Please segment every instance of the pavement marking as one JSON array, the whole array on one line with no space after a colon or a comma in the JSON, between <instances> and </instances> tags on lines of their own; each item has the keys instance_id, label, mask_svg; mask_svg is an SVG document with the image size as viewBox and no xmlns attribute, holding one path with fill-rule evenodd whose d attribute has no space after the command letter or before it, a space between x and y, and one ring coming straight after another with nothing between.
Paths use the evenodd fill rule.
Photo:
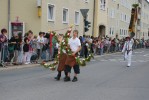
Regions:
<instances>
[{"instance_id":1,"label":"pavement marking","mask_svg":"<svg viewBox=\"0 0 149 100\"><path fill-rule=\"evenodd\" d=\"M145 51L140 51L142 52L133 52L136 53L143 53Z\"/></svg>"},{"instance_id":2,"label":"pavement marking","mask_svg":"<svg viewBox=\"0 0 149 100\"><path fill-rule=\"evenodd\" d=\"M149 57L149 54L146 54L142 56Z\"/></svg>"},{"instance_id":3,"label":"pavement marking","mask_svg":"<svg viewBox=\"0 0 149 100\"><path fill-rule=\"evenodd\" d=\"M103 60L99 60L105 62L105 61L109 61L108 60L102 59Z\"/></svg>"},{"instance_id":4,"label":"pavement marking","mask_svg":"<svg viewBox=\"0 0 149 100\"><path fill-rule=\"evenodd\" d=\"M127 62L127 60L121 59L106 59L108 60L104 59L102 59L98 61L106 62L110 61L111 62ZM141 62L139 63L149 62L149 60L133 60L130 62L137 62L135 63Z\"/></svg>"}]
</instances>

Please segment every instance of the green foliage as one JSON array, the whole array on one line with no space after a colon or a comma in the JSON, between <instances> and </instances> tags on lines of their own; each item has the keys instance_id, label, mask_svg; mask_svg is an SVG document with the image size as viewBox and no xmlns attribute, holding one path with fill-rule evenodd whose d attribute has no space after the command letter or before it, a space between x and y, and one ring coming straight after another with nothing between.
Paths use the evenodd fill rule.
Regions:
<instances>
[{"instance_id":1,"label":"green foliage","mask_svg":"<svg viewBox=\"0 0 149 100\"><path fill-rule=\"evenodd\" d=\"M134 8L136 8L140 5L138 4L132 4L133 9Z\"/></svg>"},{"instance_id":2,"label":"green foliage","mask_svg":"<svg viewBox=\"0 0 149 100\"><path fill-rule=\"evenodd\" d=\"M68 55L72 55L72 51L71 50L68 46L68 42L70 37L71 30L68 30L65 34L63 40L60 45L60 55L57 55L55 59L55 62L49 65L44 62L43 61L41 65L45 67L46 68L48 68L53 71L56 70L56 65L58 65L59 57L60 56L64 53L64 49ZM92 59L90 58L94 58L92 54L91 54L85 59L80 60L80 58L78 57L76 57L76 62L81 66L86 66L86 62L88 62ZM56 32L52 32L55 39L58 41L58 39L56 35L57 35ZM90 49L88 49L89 51L90 53Z\"/></svg>"}]
</instances>

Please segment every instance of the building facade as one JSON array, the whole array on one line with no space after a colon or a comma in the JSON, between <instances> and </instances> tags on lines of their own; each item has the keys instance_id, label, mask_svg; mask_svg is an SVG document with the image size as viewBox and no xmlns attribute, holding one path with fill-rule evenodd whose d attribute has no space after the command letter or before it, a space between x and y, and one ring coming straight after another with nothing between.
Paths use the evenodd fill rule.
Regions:
<instances>
[{"instance_id":1,"label":"building facade","mask_svg":"<svg viewBox=\"0 0 149 100\"><path fill-rule=\"evenodd\" d=\"M25 31L31 30L35 33L39 33L37 32L41 31L41 19L42 18L38 17L38 13L37 4L36 0L24 0L26 1L22 0L0 0L0 13L1 11L0 18L1 20L0 21L1 25L0 23L0 28L5 28L9 30L9 22L15 22L17 19L18 16L18 21L20 22L24 22L25 26Z\"/></svg>"},{"instance_id":2,"label":"building facade","mask_svg":"<svg viewBox=\"0 0 149 100\"><path fill-rule=\"evenodd\" d=\"M58 33L65 33L67 29L65 30L61 30L68 27L73 24L74 25L73 29L75 29L79 30L79 35L83 35L84 24L82 15L80 11L80 9L89 9L88 16L88 21L92 22L91 23L91 26L93 26L93 8L94 4L93 0L24 0L26 1L20 0L0 0L0 13L1 11L0 18L0 28L4 28L9 29L9 22L14 22L17 20L19 20L19 22L24 22L25 26L25 32L29 31L27 30L31 30L36 34L38 34L40 31L47 32L50 30L59 30ZM92 27L89 28L91 29L85 34L90 35L92 34Z\"/></svg>"},{"instance_id":3,"label":"building facade","mask_svg":"<svg viewBox=\"0 0 149 100\"><path fill-rule=\"evenodd\" d=\"M107 35L114 38L117 34L120 39L129 35L129 31L128 31L131 15L132 4L139 4L138 11L138 17L136 25L136 29L135 31L136 33L135 38L143 38L147 39L149 35L149 4L147 0L24 0L26 1L20 0L0 0L0 28L3 28L10 29L9 24L9 22L15 22L18 17L19 22L24 22L25 26L24 28L26 33L28 30L32 30L36 35L40 31L48 32L50 30L57 30L57 33L64 33L67 31L63 28L66 28L73 24L74 25L73 29L75 29L79 30L79 35L83 35L84 31L84 22L83 17L80 11L80 9L89 9L87 20L91 22L91 27L90 27L88 32L84 33L87 35L94 35L95 37L99 36L102 37ZM11 34L11 31L9 31L9 34Z\"/></svg>"},{"instance_id":4,"label":"building facade","mask_svg":"<svg viewBox=\"0 0 149 100\"><path fill-rule=\"evenodd\" d=\"M141 30L139 34L139 36L140 38L149 39L149 2L146 0L139 0L139 3L141 7L140 10L140 18L141 16L140 20L141 18L139 25L140 23L140 30Z\"/></svg>"},{"instance_id":5,"label":"building facade","mask_svg":"<svg viewBox=\"0 0 149 100\"><path fill-rule=\"evenodd\" d=\"M88 16L87 20L91 22L91 26L93 26L93 8L94 4L93 0L43 0L42 7L42 16L41 30L53 30L62 29L67 27L72 24L74 24L74 29L80 30L79 31L79 35L83 35L84 23L83 17L80 11L80 9L89 9ZM92 33L92 27L90 27L90 30L85 34L87 35L91 35ZM58 31L58 33L65 33L66 30L60 30L62 31Z\"/></svg>"},{"instance_id":6,"label":"building facade","mask_svg":"<svg viewBox=\"0 0 149 100\"><path fill-rule=\"evenodd\" d=\"M117 36L120 38L122 38L128 36L129 36L129 27L131 16L131 11L133 6L131 5L135 4L139 4L138 9L138 14L136 26L135 33L136 33L135 38L139 38L139 39L143 37L146 39L148 38L148 31L149 26L148 24L149 22L147 17L149 12L148 12L149 10L147 10L149 6L149 2L148 4L147 0L96 0L96 6L95 4L96 14L96 20L94 24L94 36L100 36L102 37L107 35L108 36L114 38ZM144 3L146 8L143 7ZM142 16L145 16L145 18L142 18Z\"/></svg>"}]
</instances>

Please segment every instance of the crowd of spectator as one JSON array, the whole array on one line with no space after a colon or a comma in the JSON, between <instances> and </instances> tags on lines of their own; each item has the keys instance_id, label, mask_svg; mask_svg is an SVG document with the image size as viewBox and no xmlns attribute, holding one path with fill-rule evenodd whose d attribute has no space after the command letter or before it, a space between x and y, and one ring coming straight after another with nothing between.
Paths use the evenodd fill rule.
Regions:
<instances>
[{"instance_id":1,"label":"crowd of spectator","mask_svg":"<svg viewBox=\"0 0 149 100\"><path fill-rule=\"evenodd\" d=\"M25 64L36 63L44 61L50 61L54 60L55 57L58 52L58 42L57 40L52 34L43 32L39 32L39 34L38 35L34 34L30 29L23 37L21 33L17 34L13 34L13 35L9 40L7 37L7 31L6 29L2 29L1 31L0 38L0 59L1 63L12 64L16 65L21 64ZM86 36L84 35L82 36L79 37L79 38L81 42L82 48L79 56L87 58L89 54L89 53L93 53L95 55L102 55L106 53L110 53L117 52L121 51L125 41L125 38L122 39L116 38L113 39L107 36L101 38L101 37ZM149 41L144 41L144 39L138 40L140 39L134 39L134 45L133 47L134 49L139 48L149 47Z\"/></svg>"},{"instance_id":2,"label":"crowd of spectator","mask_svg":"<svg viewBox=\"0 0 149 100\"><path fill-rule=\"evenodd\" d=\"M103 37L93 37L87 36L83 35L85 36L80 36L79 38L81 42L82 46L82 51L81 49L80 56L83 57L87 57L87 56L89 53L90 52L94 54L95 55L103 55L105 53L109 53L120 52L122 49L125 42L125 38L120 39L117 37L118 38L113 38L112 40L112 38L107 36ZM144 40L143 38L141 39L135 39L133 38L134 43L133 48L133 49L142 48L149 48L149 40ZM88 48L90 49L87 49Z\"/></svg>"}]
</instances>

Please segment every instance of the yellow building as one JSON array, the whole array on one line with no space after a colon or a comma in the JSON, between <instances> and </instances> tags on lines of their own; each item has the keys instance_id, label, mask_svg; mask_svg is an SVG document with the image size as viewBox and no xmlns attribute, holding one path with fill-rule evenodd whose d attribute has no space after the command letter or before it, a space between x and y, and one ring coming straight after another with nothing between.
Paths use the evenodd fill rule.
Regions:
<instances>
[{"instance_id":1,"label":"yellow building","mask_svg":"<svg viewBox=\"0 0 149 100\"><path fill-rule=\"evenodd\" d=\"M35 33L39 33L37 32L41 31L41 18L37 16L37 11L38 11L37 7L37 3L36 0L24 0L26 1L22 0L0 0L0 13L1 11L0 18L1 20L0 21L1 25L0 23L0 28L4 28L9 29L8 22L9 24L9 20L11 22L15 22L17 17L18 17L18 18L20 22L24 22L25 24L25 31L31 30Z\"/></svg>"},{"instance_id":2,"label":"yellow building","mask_svg":"<svg viewBox=\"0 0 149 100\"><path fill-rule=\"evenodd\" d=\"M93 0L0 0L0 28L4 28L8 29L10 28L8 24L10 22L15 22L18 16L19 22L24 22L25 24L25 32L29 31L27 30L32 30L36 35L40 31L48 32L49 28L51 30L58 30L63 29L71 25L72 24L74 24L74 28L72 29L78 29L80 33L79 35L83 35L83 31L84 27L83 26L84 24L82 15L80 11L80 9L89 9L88 16L88 21L90 21L92 26L93 23L93 8L94 4ZM89 31L85 34L89 35L92 35L92 28L93 27L90 27ZM63 30L59 31L56 32L60 33L65 33L66 31L67 30Z\"/></svg>"},{"instance_id":3,"label":"yellow building","mask_svg":"<svg viewBox=\"0 0 149 100\"><path fill-rule=\"evenodd\" d=\"M140 14L141 19L140 17L141 20L140 21L141 26L140 24L140 30L141 30L139 34L139 38L149 39L149 2L146 0L139 0L139 2L141 6L140 12L141 16Z\"/></svg>"},{"instance_id":4,"label":"yellow building","mask_svg":"<svg viewBox=\"0 0 149 100\"><path fill-rule=\"evenodd\" d=\"M129 26L130 22L131 14L132 5L135 4L139 4L138 11L138 18L137 20L135 34L136 32L135 38L141 38L141 34L144 34L144 37L147 38L147 31L149 27L149 25L146 24L149 23L149 22L146 17L145 21L141 16L143 12L147 15L145 15L147 18L149 12L148 8L149 6L149 2L148 4L147 0L95 0L96 4L95 7L96 11L95 15L96 13L95 19L96 17L94 24L94 36L100 36L102 37L107 35L108 36L114 38L115 38L117 34L119 38L121 38L125 37L129 35ZM142 3L139 2L141 1L146 3L146 11L143 7L142 9ZM143 21L143 25L147 26L146 27L142 27L146 29L145 30L141 28L141 24L140 26L141 20Z\"/></svg>"},{"instance_id":5,"label":"yellow building","mask_svg":"<svg viewBox=\"0 0 149 100\"><path fill-rule=\"evenodd\" d=\"M79 31L79 35L83 35L83 31L84 27L83 28L84 23L83 20L84 22L82 15L80 11L80 9L89 9L88 16L88 21L92 22L91 23L91 26L93 26L93 7L94 5L93 0L49 0L43 0L42 7L42 16L41 30L49 30L47 29L53 30L62 29L69 26L69 25L74 24L74 29L80 30ZM90 30L85 34L89 35L92 35L92 27L90 27ZM66 30L60 30L62 31L58 31L58 33L65 33Z\"/></svg>"}]
</instances>

